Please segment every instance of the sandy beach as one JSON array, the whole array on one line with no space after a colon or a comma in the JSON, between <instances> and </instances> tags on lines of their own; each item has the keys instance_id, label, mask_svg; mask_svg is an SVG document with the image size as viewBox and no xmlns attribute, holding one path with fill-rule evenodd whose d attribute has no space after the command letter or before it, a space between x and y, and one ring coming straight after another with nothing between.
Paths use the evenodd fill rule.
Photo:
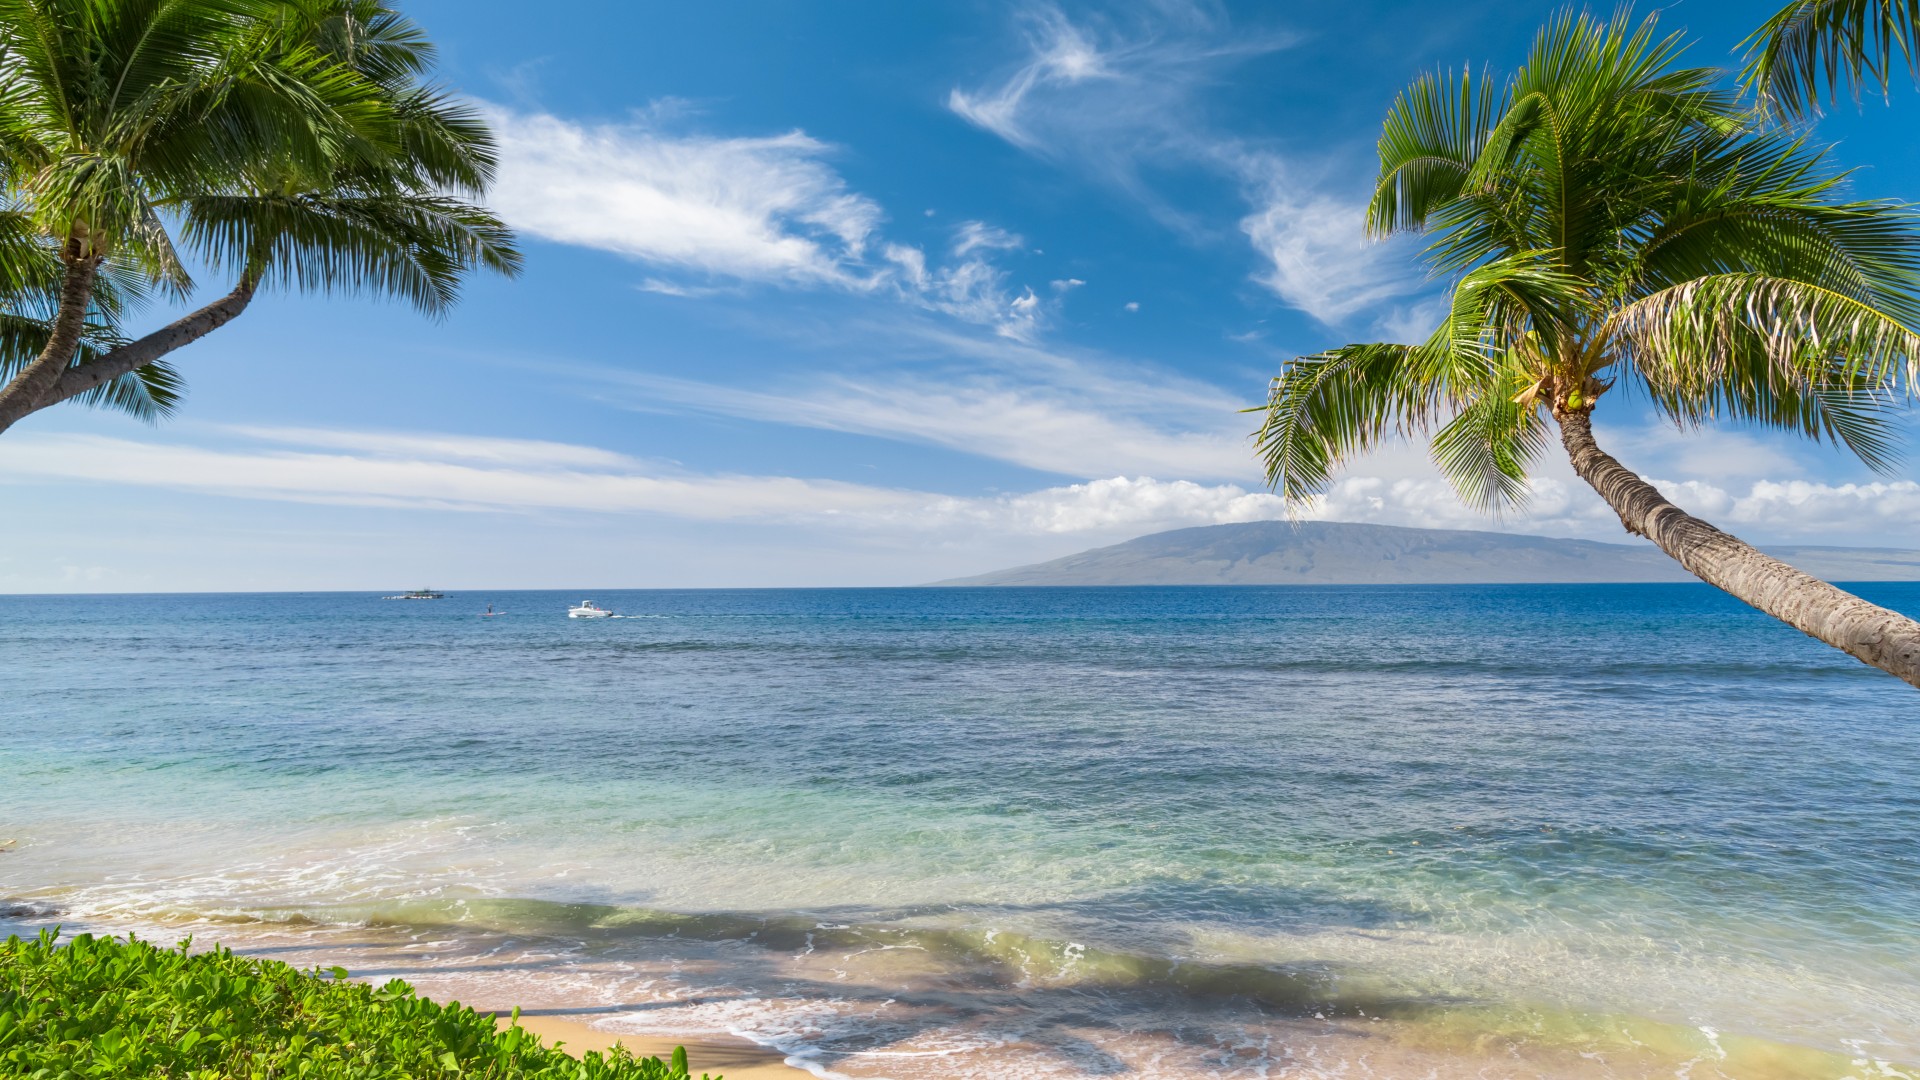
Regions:
<instances>
[{"instance_id":1,"label":"sandy beach","mask_svg":"<svg viewBox=\"0 0 1920 1080\"><path fill-rule=\"evenodd\" d=\"M692 1075L705 1074L730 1080L795 1080L812 1074L785 1064L782 1054L742 1040L720 1040L709 1037L683 1040L651 1035L623 1034L598 1030L579 1018L566 1016L530 1015L522 1014L517 1021L518 1026L540 1037L548 1045L560 1044L567 1051L577 1054L623 1046L637 1057L669 1058L676 1047L685 1046ZM507 1015L497 1018L502 1029L516 1023Z\"/></svg>"}]
</instances>

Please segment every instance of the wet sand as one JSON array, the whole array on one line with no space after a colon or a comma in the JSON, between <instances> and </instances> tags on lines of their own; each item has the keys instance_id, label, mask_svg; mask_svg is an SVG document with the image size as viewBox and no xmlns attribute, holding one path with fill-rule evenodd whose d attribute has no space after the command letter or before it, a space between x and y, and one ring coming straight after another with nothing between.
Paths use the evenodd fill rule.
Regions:
<instances>
[{"instance_id":1,"label":"wet sand","mask_svg":"<svg viewBox=\"0 0 1920 1080\"><path fill-rule=\"evenodd\" d=\"M636 1056L669 1059L676 1047L685 1046L691 1074L697 1077L703 1074L734 1080L796 1080L813 1074L787 1065L781 1053L741 1040L720 1040L709 1037L686 1040L658 1036L615 1033L594 1028L582 1021L562 1016L530 1016L523 1014L517 1022L521 1028L540 1037L548 1045L562 1044L562 1048L577 1055L589 1051L605 1051L619 1044ZM515 1023L509 1016L499 1016L497 1021L503 1029Z\"/></svg>"},{"instance_id":2,"label":"wet sand","mask_svg":"<svg viewBox=\"0 0 1920 1080\"><path fill-rule=\"evenodd\" d=\"M943 967L927 948L887 948L888 939L837 942L822 932L805 953L782 951L762 936L753 944L682 937L617 939L618 948L441 922L406 926L241 919L235 920L64 920L69 932L137 933L149 940L178 940L195 930L195 948L218 940L238 953L276 959L301 969L342 967L374 986L398 978L435 1002L458 1002L498 1019L521 1007L521 1027L577 1053L621 1044L638 1056L666 1058L684 1044L693 1071L735 1080L797 1080L812 1075L787 1059L843 1077L936 1080L1022 1076L1079 1080L1123 1074L1196 1080L1369 1077L1385 1080L1637 1080L1678 1075L1694 1080L1843 1080L1866 1075L1920 1079L1896 1059L1876 1060L1674 1021L1630 1016L1460 1007L1388 1017L1374 1010L1326 1015L1247 1004L1230 1008L1156 987L1083 978L1010 982L963 963ZM1137 1023L1124 1030L1086 1014L1086 1002L1117 1001ZM1012 1014L1038 1018L1013 1038L1001 1038L994 1022ZM731 1034L744 1029L767 1037L779 1050ZM30 935L38 928L31 919L0 928Z\"/></svg>"}]
</instances>

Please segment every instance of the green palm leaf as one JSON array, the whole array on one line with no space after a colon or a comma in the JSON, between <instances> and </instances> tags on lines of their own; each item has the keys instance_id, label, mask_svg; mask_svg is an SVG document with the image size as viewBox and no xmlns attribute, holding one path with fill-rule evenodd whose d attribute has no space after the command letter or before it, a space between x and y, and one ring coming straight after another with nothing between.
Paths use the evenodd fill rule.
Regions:
<instances>
[{"instance_id":1,"label":"green palm leaf","mask_svg":"<svg viewBox=\"0 0 1920 1080\"><path fill-rule=\"evenodd\" d=\"M1265 463L1268 483L1289 500L1306 500L1324 493L1338 464L1378 447L1386 437L1423 430L1439 412L1438 395L1413 375L1421 366L1412 361L1419 347L1383 343L1350 346L1293 360L1273 382L1263 424L1255 436L1257 449Z\"/></svg>"},{"instance_id":2,"label":"green palm leaf","mask_svg":"<svg viewBox=\"0 0 1920 1080\"><path fill-rule=\"evenodd\" d=\"M1743 43L1746 53L1744 81L1769 107L1792 119L1820 111L1822 98L1834 99L1844 83L1857 94L1862 86L1876 86L1884 93L1899 68L1920 80L1920 0L1792 0Z\"/></svg>"},{"instance_id":3,"label":"green palm leaf","mask_svg":"<svg viewBox=\"0 0 1920 1080\"><path fill-rule=\"evenodd\" d=\"M1422 346L1351 345L1293 360L1275 383L1257 439L1272 483L1291 498L1321 493L1341 467L1393 435L1431 435L1434 459L1469 504L1495 512L1526 497L1526 470L1545 444L1548 413L1587 412L1614 386L1641 394L1683 428L1717 420L1783 429L1834 442L1879 469L1894 461L1889 408L1915 386L1920 345L1920 223L1906 205L1844 198L1845 176L1805 139L1763 129L1712 69L1680 67L1685 42L1645 21L1567 14L1545 27L1521 69L1501 87L1482 74L1423 76L1395 101L1382 128L1379 177L1366 222L1373 233L1424 230L1434 271L1451 278L1449 314Z\"/></svg>"},{"instance_id":4,"label":"green palm leaf","mask_svg":"<svg viewBox=\"0 0 1920 1080\"><path fill-rule=\"evenodd\" d=\"M1657 392L1700 396L1725 379L1738 357L1756 356L1785 376L1815 380L1837 376L1871 390L1892 391L1920 380L1920 335L1889 313L1860 298L1813 283L1754 273L1710 274L1656 292L1617 309L1609 323L1623 353Z\"/></svg>"},{"instance_id":5,"label":"green palm leaf","mask_svg":"<svg viewBox=\"0 0 1920 1080\"><path fill-rule=\"evenodd\" d=\"M175 369L163 362L147 365L109 381L75 399L79 404L122 412L152 423L173 415L184 395L184 382ZM49 335L49 321L16 314L0 313L0 382L11 378L38 356ZM90 324L75 358L75 365L90 362L126 343L126 339L106 324Z\"/></svg>"},{"instance_id":6,"label":"green palm leaf","mask_svg":"<svg viewBox=\"0 0 1920 1080\"><path fill-rule=\"evenodd\" d=\"M498 164L494 140L472 107L426 81L434 50L418 26L378 0L0 0L0 183L0 312L65 328L42 336L43 355L9 369L0 390L0 430L51 401L53 382L150 415L161 415L177 399L178 379L151 358L223 323L244 309L258 286L389 296L436 315L455 303L464 279L475 271L516 272L521 260L505 224L477 203ZM186 336L148 335L135 353L102 347L103 333L118 332L133 305L157 290L182 299L193 287L185 268L191 261L232 276L237 283ZM88 324L75 340L76 317Z\"/></svg>"}]
</instances>

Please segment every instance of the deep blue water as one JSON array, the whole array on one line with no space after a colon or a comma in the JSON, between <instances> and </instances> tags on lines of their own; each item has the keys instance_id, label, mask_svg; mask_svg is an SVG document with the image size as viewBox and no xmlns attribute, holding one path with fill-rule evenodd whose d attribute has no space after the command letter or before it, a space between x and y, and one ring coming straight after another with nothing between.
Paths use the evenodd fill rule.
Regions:
<instances>
[{"instance_id":1,"label":"deep blue water","mask_svg":"<svg viewBox=\"0 0 1920 1080\"><path fill-rule=\"evenodd\" d=\"M1618 1016L1897 1063L1920 1058L1920 693L1700 585L1586 586L655 591L593 595L625 619L567 620L575 594L500 592L408 603L355 594L0 597L0 817L22 843L0 863L0 895L97 922L296 911L318 922L408 923L420 904L484 896L514 903L468 919L474 931L594 936L541 905L587 901L613 910L831 920L871 931L1020 936L1054 966L995 984L1011 1012L1057 1008L1019 986L1100 985L1083 1020L1135 1032L1143 1009L1294 1018L1399 1002L1431 1020L1467 1002L1490 1031L1557 1016L1542 1041L1587 1039ZM1870 600L1920 614L1920 584L1859 585ZM1164 974L1168 962L1237 972L1227 990ZM1261 990L1263 973L1307 970L1318 980L1298 995ZM956 962L989 981L1006 959L970 946ZM636 931L655 961L673 931Z\"/></svg>"}]
</instances>

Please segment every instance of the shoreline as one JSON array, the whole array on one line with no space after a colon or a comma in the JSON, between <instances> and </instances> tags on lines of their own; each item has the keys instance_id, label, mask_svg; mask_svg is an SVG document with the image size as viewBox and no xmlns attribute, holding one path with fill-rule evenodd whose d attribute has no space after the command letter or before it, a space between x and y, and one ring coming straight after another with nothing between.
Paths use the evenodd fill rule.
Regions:
<instances>
[{"instance_id":1,"label":"shoreline","mask_svg":"<svg viewBox=\"0 0 1920 1080\"><path fill-rule=\"evenodd\" d=\"M622 1045L636 1057L670 1058L676 1047L685 1047L691 1076L706 1074L731 1080L797 1080L816 1076L811 1072L791 1065L783 1053L743 1039L729 1039L707 1036L687 1040L649 1034L629 1034L599 1029L582 1020L563 1015L527 1015L524 1011L516 1022L521 1029L540 1037L547 1046L563 1043L562 1049L576 1056L589 1051L604 1051ZM517 1025L511 1014L494 1013L496 1022L502 1030Z\"/></svg>"},{"instance_id":2,"label":"shoreline","mask_svg":"<svg viewBox=\"0 0 1920 1080\"><path fill-rule=\"evenodd\" d=\"M1857 1077L1860 1060L1827 1048L1643 1016L1590 1017L1554 1038L1523 1046L1541 1031L1475 1022L1473 1015L1434 1015L1435 1024L1401 1023L1361 1012L1357 1018L1271 1018L1277 1044L1182 1038L1174 1020L1139 1028L1131 1040L1094 1037L1078 1045L1103 1055L1099 1061L1067 1060L1068 1075L1096 1077L1148 1064L1167 1068L1149 1075L1224 1077L1275 1066L1356 1067L1370 1076L1400 1078L1644 1077L1673 1075L1676 1065L1703 1080L1800 1080ZM228 925L193 942L196 951L218 944L239 955L279 960L304 970L346 967L353 980L375 986L389 978L404 980L424 999L470 1007L502 1028L514 1026L513 1007L520 1007L519 1028L573 1056L623 1045L635 1057L668 1060L676 1047L686 1047L691 1074L738 1080L840 1080L842 1067L853 1076L906 1075L928 1078L955 1075L950 1069L873 1072L865 1054L879 1046L816 1048L812 1037L789 1053L742 1036L735 1017L668 1016L659 1006L701 1005L701 998L648 998L592 992L593 970L563 986L527 969L554 958L550 952L483 948L466 954L481 965L436 966L452 940L393 934L394 927L256 927L253 934ZM967 1067L966 1075L998 1075L994 1061L1033 1062L1035 1054L1058 1059L1060 1042L1018 1040L965 1048L946 1062ZM921 1043L913 1032L895 1032L883 1041L887 1058L946 1058L954 1050ZM166 940L157 928L93 923L75 931ZM1920 1078L1899 1055L1869 1057L1889 1076ZM625 1018L651 1030L632 1034L596 1025ZM736 998L759 1007L783 1002L747 989ZM31 924L10 928L26 937Z\"/></svg>"}]
</instances>

